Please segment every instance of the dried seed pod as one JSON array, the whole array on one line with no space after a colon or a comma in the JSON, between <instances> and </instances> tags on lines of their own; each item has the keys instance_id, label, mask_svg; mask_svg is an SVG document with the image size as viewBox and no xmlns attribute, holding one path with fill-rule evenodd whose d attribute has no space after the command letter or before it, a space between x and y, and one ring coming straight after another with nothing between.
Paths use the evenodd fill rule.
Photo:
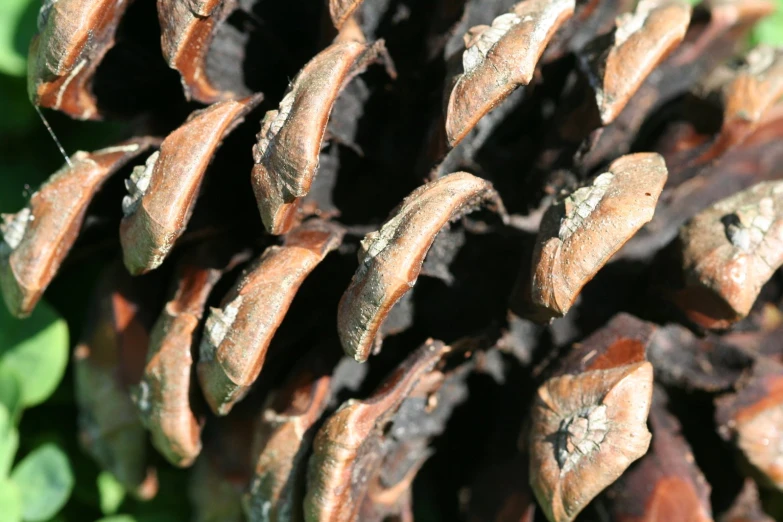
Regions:
<instances>
[{"instance_id":1,"label":"dried seed pod","mask_svg":"<svg viewBox=\"0 0 783 522\"><path fill-rule=\"evenodd\" d=\"M291 376L283 387L271 396L267 407L257 424L254 446L258 448L255 459L255 471L249 489L244 498L244 507L249 521L266 521L303 520L302 506L308 454L318 422L339 390L345 387L354 388L364 376L364 368L346 357L336 364L332 353L325 354L319 346Z\"/></svg>"},{"instance_id":2,"label":"dried seed pod","mask_svg":"<svg viewBox=\"0 0 783 522\"><path fill-rule=\"evenodd\" d=\"M261 124L261 130L257 136L258 141L253 150L255 164L252 174L253 187L264 225L273 235L287 232L295 223L300 199L308 194L318 167L323 138L332 108L341 91L349 81L386 53L383 41L379 40L372 45L350 40L338 40L315 57L304 66L281 101L278 109L267 112Z\"/></svg>"},{"instance_id":3,"label":"dried seed pod","mask_svg":"<svg viewBox=\"0 0 783 522\"><path fill-rule=\"evenodd\" d=\"M530 465L531 483L539 503L548 519L553 522L571 521L595 496L612 483L636 460L647 452L651 436L646 426L652 398L653 367L647 361L628 365L551 378L540 387L533 406L530 446Z\"/></svg>"},{"instance_id":4,"label":"dried seed pod","mask_svg":"<svg viewBox=\"0 0 783 522\"><path fill-rule=\"evenodd\" d=\"M769 361L762 361L757 367L757 373L749 383L736 394L722 397L716 400L716 417L719 427L719 432L725 439L733 439L750 464L757 469L764 481L783 491L783 461L780 450L783 445L783 373L778 366Z\"/></svg>"},{"instance_id":5,"label":"dried seed pod","mask_svg":"<svg viewBox=\"0 0 783 522\"><path fill-rule=\"evenodd\" d=\"M403 520L410 520L410 486L415 474L428 455L428 440L442 431L453 407L461 401L466 391L450 375L458 380L466 368L458 368L450 374L434 367L452 350L441 342L430 340L407 358L373 396L365 400L349 400L327 420L316 436L307 478L307 492L305 498L305 521L380 521L398 517ZM457 352L456 358L465 355Z\"/></svg>"},{"instance_id":6,"label":"dried seed pod","mask_svg":"<svg viewBox=\"0 0 783 522\"><path fill-rule=\"evenodd\" d=\"M532 272L532 302L540 308L537 319L546 320L566 314L584 285L594 276L621 246L652 218L657 201L667 177L667 170L662 158L656 154L631 154L614 161L605 172L594 179L591 186L581 188L566 198L553 204L544 215L533 257Z\"/></svg>"},{"instance_id":7,"label":"dried seed pod","mask_svg":"<svg viewBox=\"0 0 783 522\"><path fill-rule=\"evenodd\" d=\"M363 239L359 256L359 267L340 302L338 310L338 331L345 352L360 362L366 361L378 339L379 330L390 310L415 283L419 275L423 261L438 232L448 224L483 204L495 205L502 213L502 204L491 183L464 172L459 172L444 177L418 188L408 196L378 231L370 233Z\"/></svg>"},{"instance_id":8,"label":"dried seed pod","mask_svg":"<svg viewBox=\"0 0 783 522\"><path fill-rule=\"evenodd\" d=\"M255 263L239 279L235 286L223 300L222 308L212 309L206 322L204 335L201 341L198 374L202 390L212 410L219 415L226 415L237 401L242 399L260 373L271 340L282 321L297 291L304 280L329 252L338 247L342 239L343 229L337 225L317 220L311 220L290 232L285 238L284 246L270 246Z\"/></svg>"},{"instance_id":9,"label":"dried seed pod","mask_svg":"<svg viewBox=\"0 0 783 522\"><path fill-rule=\"evenodd\" d=\"M207 54L217 28L230 14L233 3L225 0L197 0L184 2L180 0L158 0L157 5L161 29L161 44L163 55L170 67L179 72L186 97L204 103L212 103L231 98L235 96L233 92L222 90L210 80L206 65Z\"/></svg>"},{"instance_id":10,"label":"dried seed pod","mask_svg":"<svg viewBox=\"0 0 783 522\"><path fill-rule=\"evenodd\" d=\"M28 92L33 103L40 106L55 109L82 120L101 118L95 97L92 91L92 82L95 71L103 57L114 44L115 33L120 20L130 2L123 0L97 0L89 3L79 0L45 0L42 5L38 20L38 34L30 45L28 68Z\"/></svg>"},{"instance_id":11,"label":"dried seed pod","mask_svg":"<svg viewBox=\"0 0 783 522\"><path fill-rule=\"evenodd\" d=\"M762 287L783 263L783 182L764 182L723 200L700 213L681 229L680 238L683 248L683 268L685 275L685 288L675 295L674 300L691 320L707 328L724 328L748 314Z\"/></svg>"},{"instance_id":12,"label":"dried seed pod","mask_svg":"<svg viewBox=\"0 0 783 522\"><path fill-rule=\"evenodd\" d=\"M168 136L161 145L160 150L149 157L145 165L136 167L126 185L130 194L122 201L124 216L121 224L120 233L125 265L132 274L141 274L157 268L164 260L179 237L184 231L190 218L207 168L216 150L224 139L263 98L260 93L237 101L230 100L218 103L192 114L188 121Z\"/></svg>"},{"instance_id":13,"label":"dried seed pod","mask_svg":"<svg viewBox=\"0 0 783 522\"><path fill-rule=\"evenodd\" d=\"M677 47L684 37L690 21L691 9L690 4L683 0L642 0L637 6L635 12L623 14L617 18L617 26L609 50L588 47L582 59L585 71L595 92L595 99L603 125L608 125L618 116L628 102L650 73Z\"/></svg>"},{"instance_id":14,"label":"dried seed pod","mask_svg":"<svg viewBox=\"0 0 783 522\"><path fill-rule=\"evenodd\" d=\"M147 467L147 436L128 391L128 386L137 383L144 363L149 337L149 329L152 323L147 306L149 300L143 291L147 289L145 281L132 280L117 263L103 274L95 291L84 335L74 352L74 374L81 444L102 468L112 473L123 486L137 497L148 499L156 494L158 486L155 470Z\"/></svg>"},{"instance_id":15,"label":"dried seed pod","mask_svg":"<svg viewBox=\"0 0 783 522\"><path fill-rule=\"evenodd\" d=\"M343 25L363 3L363 0L329 0L329 10L332 21L336 29L339 31Z\"/></svg>"},{"instance_id":16,"label":"dried seed pod","mask_svg":"<svg viewBox=\"0 0 783 522\"><path fill-rule=\"evenodd\" d=\"M147 150L154 144L154 140L143 138L127 141L115 146L89 153L79 151L71 157L71 165L66 165L50 177L31 197L27 206L16 214L3 216L6 223L0 227L4 238L0 245L0 284L5 301L11 313L19 317L24 317L30 314L59 269L61 264L74 243L83 223L86 211L94 195L108 178L133 158Z\"/></svg>"},{"instance_id":17,"label":"dried seed pod","mask_svg":"<svg viewBox=\"0 0 783 522\"><path fill-rule=\"evenodd\" d=\"M710 500L710 487L695 463L690 447L681 433L681 427L677 419L666 410L666 398L662 389L656 389L649 419L653 437L649 452L633 467L626 472L607 492L607 496L612 499L612 520L619 522L665 522L674 521L713 522Z\"/></svg>"},{"instance_id":18,"label":"dried seed pod","mask_svg":"<svg viewBox=\"0 0 783 522\"><path fill-rule=\"evenodd\" d=\"M495 18L491 26L479 26L471 28L466 37L469 41L463 55L463 74L457 79L449 99L446 117L446 130L449 146L455 147L486 113L499 104L518 87L530 83L537 63L550 39L564 21L572 15L575 7L575 0L525 0L515 5L510 12Z\"/></svg>"},{"instance_id":19,"label":"dried seed pod","mask_svg":"<svg viewBox=\"0 0 783 522\"><path fill-rule=\"evenodd\" d=\"M171 300L167 302L151 333L146 366L139 385L131 393L145 426L150 431L153 444L163 456L173 464L182 467L190 466L201 451L200 435L202 424L197 418L191 406L192 352L196 330L200 322L207 299L214 286L225 272L248 258L246 252L232 256L212 253L222 251L222 247L230 246L218 241L203 243L186 256L178 268L175 290Z\"/></svg>"}]
</instances>

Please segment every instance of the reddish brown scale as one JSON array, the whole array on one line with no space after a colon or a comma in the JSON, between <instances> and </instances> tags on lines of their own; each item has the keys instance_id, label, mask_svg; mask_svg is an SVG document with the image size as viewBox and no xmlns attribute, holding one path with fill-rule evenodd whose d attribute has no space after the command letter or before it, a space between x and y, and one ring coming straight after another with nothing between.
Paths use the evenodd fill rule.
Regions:
<instances>
[{"instance_id":1,"label":"reddish brown scale","mask_svg":"<svg viewBox=\"0 0 783 522\"><path fill-rule=\"evenodd\" d=\"M603 126L614 121L651 72L677 47L684 37L690 21L691 8L688 2L677 0L642 0L637 6L635 12L624 14L618 17L613 40L608 50L588 48L584 52L583 62L589 80L595 92L595 100Z\"/></svg>"},{"instance_id":2,"label":"reddish brown scale","mask_svg":"<svg viewBox=\"0 0 783 522\"><path fill-rule=\"evenodd\" d=\"M213 308L206 322L200 349L198 372L201 388L212 410L219 415L226 415L237 401L242 399L260 374L270 343L302 283L327 254L339 246L342 240L343 229L337 225L312 219L286 235L283 246L269 246L255 263L246 270L223 300L221 308Z\"/></svg>"},{"instance_id":3,"label":"reddish brown scale","mask_svg":"<svg viewBox=\"0 0 783 522\"><path fill-rule=\"evenodd\" d=\"M79 0L45 0L39 19L38 35L31 42L28 63L28 93L33 103L39 106L58 110L80 120L98 119L102 117L92 89L93 76L104 55L113 47L116 29L127 7L131 0L99 0L87 2Z\"/></svg>"},{"instance_id":4,"label":"reddish brown scale","mask_svg":"<svg viewBox=\"0 0 783 522\"><path fill-rule=\"evenodd\" d=\"M436 365L451 349L438 341L430 341L415 352L392 374L372 397L362 401L350 400L328 419L318 432L313 445L314 453L310 459L305 502L305 521L322 521L384 520L384 515L403 513L410 509L408 494L411 482L420 464L414 464L397 484L380 487L377 475L384 459L382 444L385 429L406 398L419 386L429 387L443 377L431 372ZM368 505L381 510L370 517L361 514Z\"/></svg>"},{"instance_id":5,"label":"reddish brown scale","mask_svg":"<svg viewBox=\"0 0 783 522\"><path fill-rule=\"evenodd\" d=\"M342 33L337 40L307 63L297 76L281 101L278 109L267 112L262 122L257 144L253 148L254 166L251 179L262 219L267 230L274 235L286 233L300 220L299 211L301 200L309 192L319 164L319 157L329 117L336 99L347 83L381 57L389 64L383 40L368 45L363 40L363 35L359 34L360 40L352 38L353 34Z\"/></svg>"},{"instance_id":6,"label":"reddish brown scale","mask_svg":"<svg viewBox=\"0 0 783 522\"><path fill-rule=\"evenodd\" d=\"M329 0L329 10L332 21L336 29L340 30L346 22L361 6L364 0Z\"/></svg>"},{"instance_id":7,"label":"reddish brown scale","mask_svg":"<svg viewBox=\"0 0 783 522\"><path fill-rule=\"evenodd\" d=\"M595 496L612 483L635 461L646 453L650 442L650 434L647 430L647 419L652 399L652 366L645 358L645 349L654 330L652 326L627 315L620 315L572 350L559 370L539 388L534 400L530 431L530 481L540 507L551 522L572 521Z\"/></svg>"},{"instance_id":8,"label":"reddish brown scale","mask_svg":"<svg viewBox=\"0 0 783 522\"><path fill-rule=\"evenodd\" d=\"M749 463L754 467L763 483L778 489L783 489L783 457L780 448L783 444L783 371L780 366L769 361L759 360L754 377L738 393L721 397L716 400L716 417L721 435L735 443Z\"/></svg>"},{"instance_id":9,"label":"reddish brown scale","mask_svg":"<svg viewBox=\"0 0 783 522\"><path fill-rule=\"evenodd\" d=\"M467 173L460 172L446 176L419 188L409 195L378 231L368 234L361 243L359 267L340 302L338 310L338 331L345 353L361 362L366 361L372 351L379 343L378 333L390 310L415 283L419 275L423 261L437 234L450 222L486 203L502 212L502 203L490 183Z\"/></svg>"},{"instance_id":10,"label":"reddish brown scale","mask_svg":"<svg viewBox=\"0 0 783 522\"><path fill-rule=\"evenodd\" d=\"M680 232L685 287L674 296L674 300L691 320L707 328L725 328L746 316L750 311L762 287L783 263L783 182L765 182L719 202L695 216Z\"/></svg>"},{"instance_id":11,"label":"reddish brown scale","mask_svg":"<svg viewBox=\"0 0 783 522\"><path fill-rule=\"evenodd\" d=\"M364 376L363 368L347 358L340 359L332 349L325 353L325 348L333 345L318 346L299 363L282 387L269 396L266 406L256 423L254 442L254 456L255 468L248 492L244 495L244 507L249 521L271 521L301 520L303 516L303 505L308 456L318 424L327 409L332 407L336 394L342 390L355 386Z\"/></svg>"},{"instance_id":12,"label":"reddish brown scale","mask_svg":"<svg viewBox=\"0 0 783 522\"><path fill-rule=\"evenodd\" d=\"M495 19L492 26L479 26L471 28L466 36L466 49L463 54L463 74L457 78L449 99L446 111L446 133L449 146L454 147L460 142L484 115L499 104L519 86L527 85L531 80L537 64L547 44L562 23L572 15L574 10L574 0L526 0L515 5L510 12Z\"/></svg>"},{"instance_id":13,"label":"reddish brown scale","mask_svg":"<svg viewBox=\"0 0 783 522\"><path fill-rule=\"evenodd\" d=\"M178 268L174 291L154 326L151 333L146 365L139 386L134 389L132 395L144 423L151 434L152 441L157 450L173 464L180 467L190 466L201 451L200 435L204 420L197 416L191 403L194 393L193 386L192 357L197 330L202 318L207 299L215 285L224 273L250 257L246 252L231 256L227 254L216 255L213 251L230 250L229 242L215 241L205 243L186 253Z\"/></svg>"},{"instance_id":14,"label":"reddish brown scale","mask_svg":"<svg viewBox=\"0 0 783 522\"><path fill-rule=\"evenodd\" d=\"M123 201L124 216L120 228L120 236L126 268L134 275L145 273L160 266L186 228L194 208L205 173L216 151L224 139L264 97L259 94L235 101L231 100L217 103L207 108L193 113L186 123L170 134L162 143L159 151L148 158L145 165L137 167L126 184L129 194Z\"/></svg>"},{"instance_id":15,"label":"reddish brown scale","mask_svg":"<svg viewBox=\"0 0 783 522\"><path fill-rule=\"evenodd\" d=\"M157 0L158 16L161 27L161 44L163 55L170 67L179 72L186 97L204 103L212 103L236 97L234 92L222 90L210 79L206 64L207 55L217 28L224 22L231 12L235 2L231 0Z\"/></svg>"},{"instance_id":16,"label":"reddish brown scale","mask_svg":"<svg viewBox=\"0 0 783 522\"><path fill-rule=\"evenodd\" d=\"M702 15L693 18L683 41L661 65L648 77L612 124L602 129L595 141L580 159L580 167L585 172L590 172L609 159L628 152L634 135L638 132L650 114L668 102L692 89L705 73L730 57L737 47L737 42L746 38L751 25L774 10L774 6L767 0L767 12L750 9L730 16L725 12L749 3L735 0L733 8L728 1L720 5L709 5L711 16ZM699 143L687 145L684 139L678 141L678 145L692 148ZM670 173L670 183L676 179L677 173ZM668 164L669 156L659 150L666 159ZM708 137L698 136L701 141ZM706 6L707 2L701 4L702 9Z\"/></svg>"},{"instance_id":17,"label":"reddish brown scale","mask_svg":"<svg viewBox=\"0 0 783 522\"><path fill-rule=\"evenodd\" d=\"M532 301L537 310L532 316L537 320L546 321L554 317L565 315L573 304L582 288L637 231L652 218L657 201L667 177L667 170L662 158L656 154L640 154L625 156L613 162L604 173L595 178L591 186L581 188L563 200L557 201L548 209L542 220L532 264Z\"/></svg>"},{"instance_id":18,"label":"reddish brown scale","mask_svg":"<svg viewBox=\"0 0 783 522\"><path fill-rule=\"evenodd\" d=\"M134 158L156 144L154 139L140 138L127 141L92 153L78 152L71 157L71 165L65 165L48 179L30 198L28 205L15 215L3 215L5 224L0 227L4 238L0 245L0 285L7 306L14 315L24 317L30 314L48 286L57 274L63 261L71 249L82 227L87 209L96 193L107 179Z\"/></svg>"}]
</instances>

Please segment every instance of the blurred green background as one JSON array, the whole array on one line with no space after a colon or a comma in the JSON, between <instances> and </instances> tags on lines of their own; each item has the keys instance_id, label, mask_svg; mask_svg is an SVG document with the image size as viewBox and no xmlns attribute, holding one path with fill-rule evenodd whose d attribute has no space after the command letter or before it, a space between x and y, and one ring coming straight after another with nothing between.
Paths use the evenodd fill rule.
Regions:
<instances>
[{"instance_id":1,"label":"blurred green background","mask_svg":"<svg viewBox=\"0 0 783 522\"><path fill-rule=\"evenodd\" d=\"M0 304L0 522L39 521L62 521L145 522L187 520L189 516L184 474L167 467L160 471L161 489L155 500L141 504L127 497L121 486L108 474L100 472L92 461L78 447L73 387L68 365L73 344L78 340L86 306L98 267L84 260L68 266L68 273L54 282L31 318L23 321L15 320ZM0 213L11 213L20 210L35 188L62 165L63 159L28 100L25 80L27 47L34 33L40 0L0 0ZM91 150L112 144L120 134L120 126L110 123L75 122L47 110L46 116L66 151ZM783 46L783 8L760 24L751 35L752 43L764 42ZM783 0L776 0L782 8Z\"/></svg>"}]
</instances>

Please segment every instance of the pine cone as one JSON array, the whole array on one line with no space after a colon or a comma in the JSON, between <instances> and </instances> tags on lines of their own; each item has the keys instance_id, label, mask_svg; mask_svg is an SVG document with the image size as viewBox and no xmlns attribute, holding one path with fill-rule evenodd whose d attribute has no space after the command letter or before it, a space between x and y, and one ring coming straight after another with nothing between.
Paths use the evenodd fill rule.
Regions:
<instances>
[{"instance_id":1,"label":"pine cone","mask_svg":"<svg viewBox=\"0 0 783 522\"><path fill-rule=\"evenodd\" d=\"M30 50L28 85L33 103L84 120L125 120L127 140L108 148L74 154L1 229L0 282L7 307L20 318L30 313L62 266L96 249L108 259L73 360L84 450L141 500L156 495L160 466L188 467L195 520L366 521L429 519L482 521L661 520L762 520L761 498L783 488L783 349L783 277L783 187L779 166L783 160L783 49L745 46L749 29L775 9L771 0L638 0L434 0L430 2L340 0L299 2L46 0ZM98 208L111 238L86 233Z\"/></svg>"}]
</instances>

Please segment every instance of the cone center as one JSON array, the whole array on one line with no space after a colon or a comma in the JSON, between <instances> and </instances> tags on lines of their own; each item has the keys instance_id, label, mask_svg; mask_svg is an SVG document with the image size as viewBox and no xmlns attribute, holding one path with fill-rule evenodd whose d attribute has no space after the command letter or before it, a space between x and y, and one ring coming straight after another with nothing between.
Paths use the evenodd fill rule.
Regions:
<instances>
[{"instance_id":1,"label":"cone center","mask_svg":"<svg viewBox=\"0 0 783 522\"><path fill-rule=\"evenodd\" d=\"M557 434L555 448L557 461L561 469L571 467L583 457L599 449L601 443L604 439L608 429L605 405L598 405L581 410L576 414L561 421Z\"/></svg>"}]
</instances>

